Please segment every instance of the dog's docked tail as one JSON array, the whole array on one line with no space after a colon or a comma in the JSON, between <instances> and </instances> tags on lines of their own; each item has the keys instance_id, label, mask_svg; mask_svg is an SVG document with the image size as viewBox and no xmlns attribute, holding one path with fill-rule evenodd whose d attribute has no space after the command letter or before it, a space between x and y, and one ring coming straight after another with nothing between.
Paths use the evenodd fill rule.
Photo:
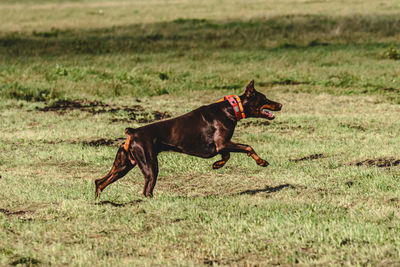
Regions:
<instances>
[{"instance_id":1,"label":"dog's docked tail","mask_svg":"<svg viewBox=\"0 0 400 267\"><path fill-rule=\"evenodd\" d=\"M125 141L124 148L125 151L128 151L129 148L132 140L132 136L134 132L134 129L132 128L127 128L125 129L125 133L127 136L127 140Z\"/></svg>"}]
</instances>

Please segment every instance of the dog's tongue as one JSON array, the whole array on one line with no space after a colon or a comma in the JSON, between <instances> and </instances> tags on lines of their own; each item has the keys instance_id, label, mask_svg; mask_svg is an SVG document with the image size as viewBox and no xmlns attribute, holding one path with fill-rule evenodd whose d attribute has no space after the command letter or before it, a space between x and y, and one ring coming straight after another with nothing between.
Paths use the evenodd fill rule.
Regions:
<instances>
[{"instance_id":1,"label":"dog's tongue","mask_svg":"<svg viewBox=\"0 0 400 267\"><path fill-rule=\"evenodd\" d=\"M267 110L263 109L262 112L262 113L268 117L269 119L273 119L275 117L273 113L272 113Z\"/></svg>"}]
</instances>

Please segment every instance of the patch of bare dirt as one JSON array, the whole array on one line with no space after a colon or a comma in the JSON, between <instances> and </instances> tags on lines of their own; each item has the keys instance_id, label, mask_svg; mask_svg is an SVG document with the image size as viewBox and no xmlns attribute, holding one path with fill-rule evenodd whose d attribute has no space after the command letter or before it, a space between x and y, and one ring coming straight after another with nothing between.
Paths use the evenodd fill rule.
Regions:
<instances>
[{"instance_id":1,"label":"patch of bare dirt","mask_svg":"<svg viewBox=\"0 0 400 267\"><path fill-rule=\"evenodd\" d=\"M82 144L88 146L92 146L96 147L103 146L114 146L114 147L118 146L123 143L126 139L127 138L121 138L109 139L101 138L99 139L89 140L85 140L61 141L49 141L45 143L48 144L58 144L62 143L77 144ZM71 164L71 162L68 162L68 164ZM59 165L59 163L56 164ZM81 164L83 163L78 163Z\"/></svg>"},{"instance_id":2,"label":"patch of bare dirt","mask_svg":"<svg viewBox=\"0 0 400 267\"><path fill-rule=\"evenodd\" d=\"M301 131L305 132L310 133L314 132L315 130L316 129L311 126L307 125L298 125L291 123L283 121L275 121L271 122L266 120L250 120L239 123L239 127L246 127L244 128L255 126L253 127L258 127L269 126L272 131L283 133L286 133L294 131Z\"/></svg>"},{"instance_id":3,"label":"patch of bare dirt","mask_svg":"<svg viewBox=\"0 0 400 267\"><path fill-rule=\"evenodd\" d=\"M172 115L168 112L153 111L152 114L153 115L155 120L162 120L168 118L172 117L170 116Z\"/></svg>"},{"instance_id":4,"label":"patch of bare dirt","mask_svg":"<svg viewBox=\"0 0 400 267\"><path fill-rule=\"evenodd\" d=\"M126 118L115 118L110 121L115 122L130 122L135 121L141 123L147 123L168 118L172 116L170 112L152 111L146 111L145 108L140 105L124 106L112 106L104 103L100 101L91 101L78 99L76 100L59 100L52 103L47 103L45 107L41 108L35 108L39 111L46 112L54 112L60 114L65 114L70 111L77 110L95 115L95 114L108 113L116 114L117 113L125 113Z\"/></svg>"},{"instance_id":5,"label":"patch of bare dirt","mask_svg":"<svg viewBox=\"0 0 400 267\"><path fill-rule=\"evenodd\" d=\"M320 153L318 154L314 154L300 158L296 159L291 159L288 161L298 162L308 160L312 160L322 158L324 157L324 154Z\"/></svg>"},{"instance_id":6,"label":"patch of bare dirt","mask_svg":"<svg viewBox=\"0 0 400 267\"><path fill-rule=\"evenodd\" d=\"M107 146L116 147L122 144L126 139L127 138L117 138L113 139L99 138L101 139L85 140L61 141L49 141L45 143L48 144L58 144L62 143L77 144L82 144L88 146L92 146L96 147L103 146ZM71 162L67 163L70 164L71 164ZM83 163L78 163L81 164Z\"/></svg>"},{"instance_id":7,"label":"patch of bare dirt","mask_svg":"<svg viewBox=\"0 0 400 267\"><path fill-rule=\"evenodd\" d=\"M388 158L367 159L366 160L351 162L350 165L361 166L378 167L382 168L386 168L400 165L400 159L396 159L392 157L388 157Z\"/></svg>"},{"instance_id":8,"label":"patch of bare dirt","mask_svg":"<svg viewBox=\"0 0 400 267\"><path fill-rule=\"evenodd\" d=\"M287 80L274 81L266 82L260 82L259 85L262 86L266 86L283 85L295 85L310 84L310 82L302 81L297 81L289 79L285 79Z\"/></svg>"},{"instance_id":9,"label":"patch of bare dirt","mask_svg":"<svg viewBox=\"0 0 400 267\"><path fill-rule=\"evenodd\" d=\"M213 266L214 264L219 265L221 264L221 261L217 259L213 259L205 258L203 261L204 264L207 265Z\"/></svg>"},{"instance_id":10,"label":"patch of bare dirt","mask_svg":"<svg viewBox=\"0 0 400 267\"><path fill-rule=\"evenodd\" d=\"M203 259L203 264L212 266L217 265L227 265L227 266L231 265L235 265L239 262L243 260L246 257L242 257L235 259L220 259L208 257L207 257Z\"/></svg>"},{"instance_id":11,"label":"patch of bare dirt","mask_svg":"<svg viewBox=\"0 0 400 267\"><path fill-rule=\"evenodd\" d=\"M348 123L350 124L338 124L342 127L354 129L365 132L367 129L364 127L360 125L356 124L352 124Z\"/></svg>"},{"instance_id":12,"label":"patch of bare dirt","mask_svg":"<svg viewBox=\"0 0 400 267\"><path fill-rule=\"evenodd\" d=\"M18 211L12 211L5 209L0 208L0 213L2 213L6 215L6 216L19 215L23 215L29 212L29 211L22 210Z\"/></svg>"},{"instance_id":13,"label":"patch of bare dirt","mask_svg":"<svg viewBox=\"0 0 400 267\"><path fill-rule=\"evenodd\" d=\"M110 201L101 201L97 203L94 203L94 205L101 205L99 206L106 205L110 205L114 207L121 207L133 205L137 204L143 201L144 200L139 199L124 203L118 203ZM145 211L144 212L145 214Z\"/></svg>"},{"instance_id":14,"label":"patch of bare dirt","mask_svg":"<svg viewBox=\"0 0 400 267\"><path fill-rule=\"evenodd\" d=\"M101 113L106 107L110 107L109 105L105 104L100 101L93 101L81 100L77 99L79 100L59 100L52 103L48 103L45 107L41 108L37 108L37 110L44 112L56 112L62 114L68 111L75 110L79 110L89 112L95 114L99 111Z\"/></svg>"},{"instance_id":15,"label":"patch of bare dirt","mask_svg":"<svg viewBox=\"0 0 400 267\"><path fill-rule=\"evenodd\" d=\"M277 132L286 133L293 131L300 130L304 132L311 133L315 131L315 129L314 128L309 126L295 125L288 125L280 124L282 125L276 124L278 125L273 125L273 129L279 131Z\"/></svg>"},{"instance_id":16,"label":"patch of bare dirt","mask_svg":"<svg viewBox=\"0 0 400 267\"><path fill-rule=\"evenodd\" d=\"M116 146L121 144L126 138L107 139L102 138L100 139L87 141L83 141L79 143L81 143L85 145L98 147L99 146ZM71 142L75 144L79 142L77 142Z\"/></svg>"},{"instance_id":17,"label":"patch of bare dirt","mask_svg":"<svg viewBox=\"0 0 400 267\"><path fill-rule=\"evenodd\" d=\"M19 266L21 265L26 266L30 266L37 265L41 263L41 261L31 257L21 256L16 256L14 260L9 263L12 266Z\"/></svg>"},{"instance_id":18,"label":"patch of bare dirt","mask_svg":"<svg viewBox=\"0 0 400 267\"><path fill-rule=\"evenodd\" d=\"M352 240L348 238L343 239L340 243L340 246L348 245L352 243Z\"/></svg>"},{"instance_id":19,"label":"patch of bare dirt","mask_svg":"<svg viewBox=\"0 0 400 267\"><path fill-rule=\"evenodd\" d=\"M171 117L171 113L167 112L154 111L150 113L153 116L149 116L149 113L146 114L143 118L137 119L137 122L142 123L150 123L154 121L162 120Z\"/></svg>"},{"instance_id":20,"label":"patch of bare dirt","mask_svg":"<svg viewBox=\"0 0 400 267\"><path fill-rule=\"evenodd\" d=\"M393 92L399 91L400 93L400 88L387 87L383 87L382 90L386 91Z\"/></svg>"},{"instance_id":21,"label":"patch of bare dirt","mask_svg":"<svg viewBox=\"0 0 400 267\"><path fill-rule=\"evenodd\" d=\"M258 126L267 126L271 124L269 121L255 120L251 120L249 121L245 121L239 125L243 127Z\"/></svg>"}]
</instances>

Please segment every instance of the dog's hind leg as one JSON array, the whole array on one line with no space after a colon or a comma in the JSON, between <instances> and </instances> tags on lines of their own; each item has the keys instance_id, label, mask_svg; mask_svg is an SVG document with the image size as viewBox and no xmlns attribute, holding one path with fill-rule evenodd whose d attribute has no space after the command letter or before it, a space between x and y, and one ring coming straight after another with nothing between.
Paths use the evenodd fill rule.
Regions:
<instances>
[{"instance_id":1,"label":"dog's hind leg","mask_svg":"<svg viewBox=\"0 0 400 267\"><path fill-rule=\"evenodd\" d=\"M95 181L96 188L95 193L96 198L100 196L101 192L109 185L114 182L126 175L132 168L136 166L136 162L131 155L129 151L125 150L125 146L123 143L119 148L113 165L110 171L107 175L102 178Z\"/></svg>"},{"instance_id":2,"label":"dog's hind leg","mask_svg":"<svg viewBox=\"0 0 400 267\"><path fill-rule=\"evenodd\" d=\"M230 153L225 151L221 153L222 157L222 160L217 161L212 165L213 169L217 169L222 168L229 159L230 157Z\"/></svg>"},{"instance_id":3,"label":"dog's hind leg","mask_svg":"<svg viewBox=\"0 0 400 267\"><path fill-rule=\"evenodd\" d=\"M139 142L134 142L132 146L133 154L139 167L144 175L145 182L143 190L143 195L146 197L152 197L158 174L158 165L157 154L154 150L151 144L147 144Z\"/></svg>"}]
</instances>

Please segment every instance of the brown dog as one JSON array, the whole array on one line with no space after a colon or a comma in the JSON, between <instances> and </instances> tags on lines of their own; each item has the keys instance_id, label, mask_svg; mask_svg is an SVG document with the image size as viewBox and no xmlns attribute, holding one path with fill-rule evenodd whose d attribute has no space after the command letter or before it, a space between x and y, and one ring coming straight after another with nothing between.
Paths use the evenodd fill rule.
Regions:
<instances>
[{"instance_id":1,"label":"brown dog","mask_svg":"<svg viewBox=\"0 0 400 267\"><path fill-rule=\"evenodd\" d=\"M204 158L211 158L221 153L222 160L216 161L213 165L214 170L223 167L230 157L230 152L246 153L254 159L257 164L264 167L268 166L268 162L259 157L250 145L230 142L238 120L249 117L264 118L272 120L275 116L267 110L277 111L281 110L282 104L270 100L254 89L254 81L251 81L247 86L244 94L239 97L226 97L226 101L222 101L201 107L181 116L147 125L136 129L126 128L127 141L119 147L112 169L106 176L95 181L96 187L95 191L96 197L100 196L102 190L125 175L133 168L138 165L144 176L145 180L143 195L147 197L152 196L158 173L158 166L157 155L163 151L174 151Z\"/></svg>"}]
</instances>

